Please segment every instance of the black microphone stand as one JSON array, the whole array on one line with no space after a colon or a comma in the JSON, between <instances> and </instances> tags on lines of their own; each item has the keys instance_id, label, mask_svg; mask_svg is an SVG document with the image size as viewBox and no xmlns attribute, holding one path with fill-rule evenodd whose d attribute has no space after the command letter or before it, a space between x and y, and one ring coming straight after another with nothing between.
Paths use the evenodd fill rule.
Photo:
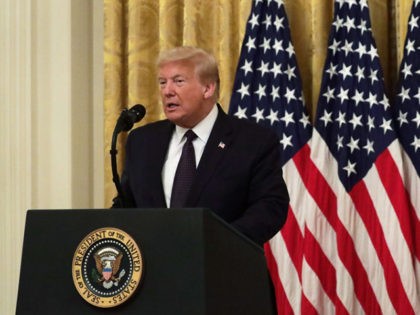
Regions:
<instances>
[{"instance_id":1,"label":"black microphone stand","mask_svg":"<svg viewBox=\"0 0 420 315\"><path fill-rule=\"evenodd\" d=\"M113 199L113 203L112 208L124 208L124 203L125 205L123 193L121 186L117 169L117 162L116 157L118 153L116 147L118 135L121 130L118 130L118 122L113 132L110 152L111 158L112 175L112 179L114 183L117 190L117 196Z\"/></svg>"},{"instance_id":2,"label":"black microphone stand","mask_svg":"<svg viewBox=\"0 0 420 315\"><path fill-rule=\"evenodd\" d=\"M113 132L110 151L113 180L117 190L117 196L113 200L113 204L111 208L124 208L126 205L126 201L121 185L117 169L117 163L116 156L118 152L116 148L118 134L122 131L129 131L133 127L134 123L138 122L143 118L145 114L145 110L143 106L138 104L129 109L124 109L121 114L117 121L116 125Z\"/></svg>"}]
</instances>

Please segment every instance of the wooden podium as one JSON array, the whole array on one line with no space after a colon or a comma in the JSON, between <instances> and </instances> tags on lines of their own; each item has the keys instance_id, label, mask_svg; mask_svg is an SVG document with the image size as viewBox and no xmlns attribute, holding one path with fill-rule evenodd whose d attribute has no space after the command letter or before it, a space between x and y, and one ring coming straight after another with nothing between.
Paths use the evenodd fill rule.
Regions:
<instances>
[{"instance_id":1,"label":"wooden podium","mask_svg":"<svg viewBox=\"0 0 420 315\"><path fill-rule=\"evenodd\" d=\"M205 209L81 209L79 210L28 210L26 221L16 314L143 314L165 315L169 314L218 315L229 314L275 314L275 305L272 294L263 249L239 233L210 211ZM106 227L111 227L125 231L136 241L142 253L144 270L140 284L133 295L124 303L118 306L105 308L97 307L85 301L77 290L73 281L72 266L74 255L81 241L91 232Z\"/></svg>"}]
</instances>

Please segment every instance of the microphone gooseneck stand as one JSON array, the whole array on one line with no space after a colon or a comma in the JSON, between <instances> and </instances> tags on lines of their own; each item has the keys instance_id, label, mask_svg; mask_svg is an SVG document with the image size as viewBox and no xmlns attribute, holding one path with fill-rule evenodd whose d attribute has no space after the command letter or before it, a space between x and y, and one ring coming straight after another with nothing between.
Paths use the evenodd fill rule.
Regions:
<instances>
[{"instance_id":1,"label":"microphone gooseneck stand","mask_svg":"<svg viewBox=\"0 0 420 315\"><path fill-rule=\"evenodd\" d=\"M111 208L123 208L126 206L126 202L119 178L117 167L117 161L116 157L118 153L117 149L116 149L118 134L123 131L129 131L133 127L134 123L138 122L144 117L145 113L145 109L142 105L138 104L129 109L124 109L118 119L112 135L111 147L110 152L111 157L112 179L115 185L117 192L117 196L113 200L113 204Z\"/></svg>"}]
</instances>

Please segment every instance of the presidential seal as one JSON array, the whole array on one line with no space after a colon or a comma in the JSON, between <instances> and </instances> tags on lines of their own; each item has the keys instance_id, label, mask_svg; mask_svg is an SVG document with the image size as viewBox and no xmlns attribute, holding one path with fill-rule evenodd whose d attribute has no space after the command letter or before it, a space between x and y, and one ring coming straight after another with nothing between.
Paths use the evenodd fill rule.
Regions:
<instances>
[{"instance_id":1,"label":"presidential seal","mask_svg":"<svg viewBox=\"0 0 420 315\"><path fill-rule=\"evenodd\" d=\"M131 236L119 229L110 227L94 230L81 241L75 252L72 263L72 274L75 287L84 300L97 307L106 308L114 307L123 303L131 297L139 286L143 272L143 260L141 252L138 246Z\"/></svg>"}]
</instances>

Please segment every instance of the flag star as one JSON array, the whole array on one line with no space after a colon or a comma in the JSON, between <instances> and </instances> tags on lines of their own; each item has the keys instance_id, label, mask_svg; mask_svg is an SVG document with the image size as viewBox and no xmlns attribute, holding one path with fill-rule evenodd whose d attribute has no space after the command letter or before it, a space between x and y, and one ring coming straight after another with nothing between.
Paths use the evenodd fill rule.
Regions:
<instances>
[{"instance_id":1,"label":"flag star","mask_svg":"<svg viewBox=\"0 0 420 315\"><path fill-rule=\"evenodd\" d=\"M280 139L280 143L283 145L283 149L286 149L287 147L288 146L293 147L291 140L292 136L288 136L288 138L284 133L281 141Z\"/></svg>"},{"instance_id":2,"label":"flag star","mask_svg":"<svg viewBox=\"0 0 420 315\"><path fill-rule=\"evenodd\" d=\"M344 113L340 111L338 117L337 116L336 120L339 124L339 128L340 127L344 124L344 125L346 124L345 113Z\"/></svg>"},{"instance_id":3,"label":"flag star","mask_svg":"<svg viewBox=\"0 0 420 315\"><path fill-rule=\"evenodd\" d=\"M328 68L325 72L329 73L329 77L330 79L335 75L337 74L337 70L336 72L337 65L334 65L331 61L329 69Z\"/></svg>"},{"instance_id":4,"label":"flag star","mask_svg":"<svg viewBox=\"0 0 420 315\"><path fill-rule=\"evenodd\" d=\"M406 49L407 56L409 56L411 52L415 52L415 48L414 47L415 41L412 41L408 39L407 42L405 49Z\"/></svg>"},{"instance_id":5,"label":"flag star","mask_svg":"<svg viewBox=\"0 0 420 315\"><path fill-rule=\"evenodd\" d=\"M340 89L340 93L336 96L341 99L341 103L344 103L344 101L349 99L348 94L349 90L348 89L344 90L341 86Z\"/></svg>"},{"instance_id":6,"label":"flag star","mask_svg":"<svg viewBox=\"0 0 420 315\"><path fill-rule=\"evenodd\" d=\"M374 104L375 106L377 103L377 95L373 94L370 92L369 91L369 96L366 100L367 103L368 101L370 108L372 108Z\"/></svg>"},{"instance_id":7,"label":"flag star","mask_svg":"<svg viewBox=\"0 0 420 315\"><path fill-rule=\"evenodd\" d=\"M265 29L268 30L268 29L272 24L271 19L271 15L267 14L265 17L265 20L261 23L265 25Z\"/></svg>"},{"instance_id":8,"label":"flag star","mask_svg":"<svg viewBox=\"0 0 420 315\"><path fill-rule=\"evenodd\" d=\"M366 27L367 22L366 20L362 20L357 27L359 29L360 29L362 36L364 33L364 32L368 30L367 25Z\"/></svg>"},{"instance_id":9,"label":"flag star","mask_svg":"<svg viewBox=\"0 0 420 315\"><path fill-rule=\"evenodd\" d=\"M256 112L251 116L255 118L257 123L261 120L264 120L264 114L263 116L264 111L264 107L263 109L256 108Z\"/></svg>"},{"instance_id":10,"label":"flag star","mask_svg":"<svg viewBox=\"0 0 420 315\"><path fill-rule=\"evenodd\" d=\"M285 17L280 18L277 16L276 16L274 24L276 28L276 29L278 32L280 28L284 28L283 22L284 18Z\"/></svg>"},{"instance_id":11,"label":"flag star","mask_svg":"<svg viewBox=\"0 0 420 315\"><path fill-rule=\"evenodd\" d=\"M293 98L295 101L296 97L295 94L295 90L293 89L290 90L287 86L286 88L286 92L285 96L287 99L287 103L291 103L290 102Z\"/></svg>"},{"instance_id":12,"label":"flag star","mask_svg":"<svg viewBox=\"0 0 420 315\"><path fill-rule=\"evenodd\" d=\"M343 142L344 137L338 135L337 138L337 143L336 141L337 146L337 150L338 150L344 147Z\"/></svg>"},{"instance_id":13,"label":"flag star","mask_svg":"<svg viewBox=\"0 0 420 315\"><path fill-rule=\"evenodd\" d=\"M347 32L350 32L351 29L355 29L355 19L353 18L347 17L346 22L345 21L344 26L347 28Z\"/></svg>"},{"instance_id":14,"label":"flag star","mask_svg":"<svg viewBox=\"0 0 420 315\"><path fill-rule=\"evenodd\" d=\"M240 119L246 119L248 118L246 114L247 107L243 108L242 109L239 105L237 112L233 115L239 118Z\"/></svg>"},{"instance_id":15,"label":"flag star","mask_svg":"<svg viewBox=\"0 0 420 315\"><path fill-rule=\"evenodd\" d=\"M415 28L418 27L418 18L420 17L416 16L413 15L413 17L412 15L408 24L410 25L411 31Z\"/></svg>"},{"instance_id":16,"label":"flag star","mask_svg":"<svg viewBox=\"0 0 420 315\"><path fill-rule=\"evenodd\" d=\"M291 80L291 78L296 77L295 72L294 72L296 67L291 67L288 63L287 67L287 71L286 69L285 74L287 74L289 80Z\"/></svg>"},{"instance_id":17,"label":"flag star","mask_svg":"<svg viewBox=\"0 0 420 315\"><path fill-rule=\"evenodd\" d=\"M372 117L368 116L368 122L367 124L369 128L369 132L373 129L375 128L374 119L374 117Z\"/></svg>"},{"instance_id":18,"label":"flag star","mask_svg":"<svg viewBox=\"0 0 420 315\"><path fill-rule=\"evenodd\" d=\"M342 76L343 76L343 80L346 80L346 77L349 76L351 77L352 75L351 69L351 65L349 66L345 66L347 65L343 64L343 68L339 71Z\"/></svg>"},{"instance_id":19,"label":"flag star","mask_svg":"<svg viewBox=\"0 0 420 315\"><path fill-rule=\"evenodd\" d=\"M265 25L266 29L267 31L268 29L272 24L271 17L271 16L272 15L266 15L265 20L261 23Z\"/></svg>"},{"instance_id":20,"label":"flag star","mask_svg":"<svg viewBox=\"0 0 420 315\"><path fill-rule=\"evenodd\" d=\"M274 123L274 122L279 121L278 115L278 111L273 111L271 108L270 110L270 114L265 118L269 120L270 120L271 125L275 124Z\"/></svg>"},{"instance_id":21,"label":"flag star","mask_svg":"<svg viewBox=\"0 0 420 315\"><path fill-rule=\"evenodd\" d=\"M420 125L420 113L418 112L417 111L416 116L413 120L412 118L412 122L415 122L417 126L417 129Z\"/></svg>"},{"instance_id":22,"label":"flag star","mask_svg":"<svg viewBox=\"0 0 420 315\"><path fill-rule=\"evenodd\" d=\"M242 71L243 69L245 73L245 77L248 73L249 72L253 73L251 72L253 72L252 67L252 61L250 62L247 61L249 60L245 60L245 64L241 67Z\"/></svg>"},{"instance_id":23,"label":"flag star","mask_svg":"<svg viewBox=\"0 0 420 315\"><path fill-rule=\"evenodd\" d=\"M353 139L353 137L350 137L350 141L347 145L347 147L351 148L350 149L350 151L352 154L354 150L360 150L359 146L358 145L359 139Z\"/></svg>"},{"instance_id":24,"label":"flag star","mask_svg":"<svg viewBox=\"0 0 420 315\"><path fill-rule=\"evenodd\" d=\"M347 178L348 176L349 178L352 173L357 174L355 170L356 163L351 163L349 160L347 164L343 169L347 172Z\"/></svg>"},{"instance_id":25,"label":"flag star","mask_svg":"<svg viewBox=\"0 0 420 315\"><path fill-rule=\"evenodd\" d=\"M302 113L302 118L299 120L300 124L301 122L304 128L306 128L309 124L310 126L309 115L306 115L305 113Z\"/></svg>"},{"instance_id":26,"label":"flag star","mask_svg":"<svg viewBox=\"0 0 420 315\"><path fill-rule=\"evenodd\" d=\"M249 84L245 85L244 83L241 83L241 87L237 92L241 94L241 100L243 99L245 95L246 95L250 96L249 89Z\"/></svg>"},{"instance_id":27,"label":"flag star","mask_svg":"<svg viewBox=\"0 0 420 315\"><path fill-rule=\"evenodd\" d=\"M266 86L264 85L259 84L258 90L254 93L258 95L258 99L261 100L261 98L266 96L266 91L265 93Z\"/></svg>"},{"instance_id":28,"label":"flag star","mask_svg":"<svg viewBox=\"0 0 420 315\"><path fill-rule=\"evenodd\" d=\"M334 92L335 89L333 88L331 89L328 85L327 90L328 91L323 94L323 97L324 95L327 99L327 103L329 103L330 99L335 99Z\"/></svg>"},{"instance_id":29,"label":"flag star","mask_svg":"<svg viewBox=\"0 0 420 315\"><path fill-rule=\"evenodd\" d=\"M361 7L362 11L364 8L368 8L367 0L360 0L360 3L359 3Z\"/></svg>"},{"instance_id":30,"label":"flag star","mask_svg":"<svg viewBox=\"0 0 420 315\"><path fill-rule=\"evenodd\" d=\"M384 118L383 117L383 121L381 126L380 126L383 130L384 134L386 134L387 130L392 131L391 124L392 121L391 120L387 120Z\"/></svg>"},{"instance_id":31,"label":"flag star","mask_svg":"<svg viewBox=\"0 0 420 315\"><path fill-rule=\"evenodd\" d=\"M402 102L403 104L406 99L410 100L409 91L410 93L410 88L405 89L404 87L401 87L401 92L397 95L399 96L402 98Z\"/></svg>"},{"instance_id":32,"label":"flag star","mask_svg":"<svg viewBox=\"0 0 420 315\"><path fill-rule=\"evenodd\" d=\"M414 148L414 150L416 153L418 148L419 150L420 146L420 138L417 138L417 136L414 136L414 139L412 143L411 144Z\"/></svg>"},{"instance_id":33,"label":"flag star","mask_svg":"<svg viewBox=\"0 0 420 315\"><path fill-rule=\"evenodd\" d=\"M337 51L338 49L339 51L339 47L341 43L340 41L336 41L334 38L333 42L328 48L332 50L333 51L333 55L335 55Z\"/></svg>"},{"instance_id":34,"label":"flag star","mask_svg":"<svg viewBox=\"0 0 420 315\"><path fill-rule=\"evenodd\" d=\"M362 92L359 92L356 88L354 96L353 95L352 100L354 100L356 106L358 106L360 102L364 102L363 94L363 90Z\"/></svg>"},{"instance_id":35,"label":"flag star","mask_svg":"<svg viewBox=\"0 0 420 315\"><path fill-rule=\"evenodd\" d=\"M408 113L407 112L403 113L400 109L399 114L399 115L397 119L399 122L400 128L404 123L408 124L407 115Z\"/></svg>"},{"instance_id":36,"label":"flag star","mask_svg":"<svg viewBox=\"0 0 420 315\"><path fill-rule=\"evenodd\" d=\"M294 54L295 53L294 48L291 42L289 42L288 48L285 50L289 53L289 57L292 57Z\"/></svg>"},{"instance_id":37,"label":"flag star","mask_svg":"<svg viewBox=\"0 0 420 315\"><path fill-rule=\"evenodd\" d=\"M259 47L263 48L264 52L264 54L265 54L267 50L271 49L271 44L270 46L271 39L269 38L264 37L263 42Z\"/></svg>"},{"instance_id":38,"label":"flag star","mask_svg":"<svg viewBox=\"0 0 420 315\"><path fill-rule=\"evenodd\" d=\"M365 76L364 72L365 68L363 66L362 69L359 65L357 71L355 75L358 79L358 82L361 82L359 81L365 78Z\"/></svg>"},{"instance_id":39,"label":"flag star","mask_svg":"<svg viewBox=\"0 0 420 315\"><path fill-rule=\"evenodd\" d=\"M336 32L337 31L342 27L344 23L344 19L343 19L339 17L337 17L337 18L333 23L333 24L336 28Z\"/></svg>"},{"instance_id":40,"label":"flag star","mask_svg":"<svg viewBox=\"0 0 420 315\"><path fill-rule=\"evenodd\" d=\"M356 126L363 126L361 122L362 116L362 115L357 116L354 112L353 115L353 116L351 120L350 119L350 124L354 125L353 126L353 130L354 130L358 127Z\"/></svg>"},{"instance_id":41,"label":"flag star","mask_svg":"<svg viewBox=\"0 0 420 315\"><path fill-rule=\"evenodd\" d=\"M252 15L248 23L252 24L251 25L251 29L254 29L254 27L259 25L258 18L259 20L259 14L252 13Z\"/></svg>"},{"instance_id":42,"label":"flag star","mask_svg":"<svg viewBox=\"0 0 420 315\"><path fill-rule=\"evenodd\" d=\"M256 38L249 37L246 44L244 45L246 45L248 49L248 54L252 49L256 49L255 42L255 40Z\"/></svg>"},{"instance_id":43,"label":"flag star","mask_svg":"<svg viewBox=\"0 0 420 315\"><path fill-rule=\"evenodd\" d=\"M345 43L341 48L341 50L345 51L345 56L347 56L349 52L353 52L353 47L352 49L353 42L350 42L350 43L346 40L345 39Z\"/></svg>"},{"instance_id":44,"label":"flag star","mask_svg":"<svg viewBox=\"0 0 420 315\"><path fill-rule=\"evenodd\" d=\"M261 77L264 77L265 73L269 72L268 65L269 67L269 62L265 63L262 59L261 61L261 64L259 68L257 70L261 72Z\"/></svg>"},{"instance_id":45,"label":"flag star","mask_svg":"<svg viewBox=\"0 0 420 315\"><path fill-rule=\"evenodd\" d=\"M386 95L383 95L383 98L379 103L383 105L384 109L387 110L390 106L388 98L387 99Z\"/></svg>"},{"instance_id":46,"label":"flag star","mask_svg":"<svg viewBox=\"0 0 420 315\"><path fill-rule=\"evenodd\" d=\"M373 144L374 144L372 140L372 142L367 139L367 143L366 144L363 148L367 151L367 155L371 154L369 153L373 153L375 152L373 148Z\"/></svg>"},{"instance_id":47,"label":"flag star","mask_svg":"<svg viewBox=\"0 0 420 315\"><path fill-rule=\"evenodd\" d=\"M273 100L274 103L278 97L279 98L280 98L279 93L279 86L272 86L272 90L270 94Z\"/></svg>"},{"instance_id":48,"label":"flag star","mask_svg":"<svg viewBox=\"0 0 420 315\"><path fill-rule=\"evenodd\" d=\"M366 52L366 46L359 42L357 50L356 48L355 51L356 52L359 54L359 58L362 58L365 53L366 55L367 50Z\"/></svg>"},{"instance_id":49,"label":"flag star","mask_svg":"<svg viewBox=\"0 0 420 315\"><path fill-rule=\"evenodd\" d=\"M281 71L281 64L277 64L276 62L273 62L273 65L271 69L270 70L273 74L274 78L276 78L279 74L283 73Z\"/></svg>"},{"instance_id":50,"label":"flag star","mask_svg":"<svg viewBox=\"0 0 420 315\"><path fill-rule=\"evenodd\" d=\"M366 53L370 55L372 61L373 60L377 57L378 57L378 55L376 47L373 46L375 45L371 45L371 47L369 51Z\"/></svg>"},{"instance_id":51,"label":"flag star","mask_svg":"<svg viewBox=\"0 0 420 315\"><path fill-rule=\"evenodd\" d=\"M417 93L414 97L418 99L418 103L420 104L420 88L418 88L418 92Z\"/></svg>"},{"instance_id":52,"label":"flag star","mask_svg":"<svg viewBox=\"0 0 420 315\"><path fill-rule=\"evenodd\" d=\"M412 75L411 69L412 65L408 65L407 63L404 63L404 67L401 71L404 75L404 80L407 76Z\"/></svg>"},{"instance_id":53,"label":"flag star","mask_svg":"<svg viewBox=\"0 0 420 315\"><path fill-rule=\"evenodd\" d=\"M371 83L374 84L375 81L379 81L377 75L378 70L375 70L371 69L371 74L370 72L369 78L371 79Z\"/></svg>"},{"instance_id":54,"label":"flag star","mask_svg":"<svg viewBox=\"0 0 420 315\"><path fill-rule=\"evenodd\" d=\"M279 52L280 51L284 51L284 49L282 45L283 44L283 40L280 40L274 39L275 42L274 43L273 48L276 52L276 56Z\"/></svg>"},{"instance_id":55,"label":"flag star","mask_svg":"<svg viewBox=\"0 0 420 315\"><path fill-rule=\"evenodd\" d=\"M324 109L324 113L323 115L320 119L320 120L324 121L324 125L325 127L330 123L332 122L332 117L331 119L332 113L333 112L328 112L325 110Z\"/></svg>"},{"instance_id":56,"label":"flag star","mask_svg":"<svg viewBox=\"0 0 420 315\"><path fill-rule=\"evenodd\" d=\"M289 124L290 123L294 123L293 115L293 111L292 113L287 113L289 112L285 111L285 115L280 119L285 122L286 128Z\"/></svg>"}]
</instances>

